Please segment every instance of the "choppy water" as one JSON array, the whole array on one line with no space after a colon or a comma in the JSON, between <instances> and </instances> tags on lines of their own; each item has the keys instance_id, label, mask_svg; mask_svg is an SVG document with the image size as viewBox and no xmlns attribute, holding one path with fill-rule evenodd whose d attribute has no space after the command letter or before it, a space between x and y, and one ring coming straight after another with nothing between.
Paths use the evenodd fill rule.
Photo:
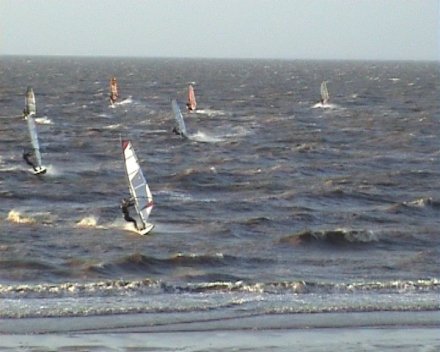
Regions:
<instances>
[{"instance_id":1,"label":"choppy water","mask_svg":"<svg viewBox=\"0 0 440 352\"><path fill-rule=\"evenodd\" d=\"M329 62L138 59L30 58L2 57L0 63L0 318L82 317L140 313L151 326L169 321L214 318L220 325L232 318L303 313L410 312L440 310L440 142L439 66L434 63ZM131 139L156 201L150 220L157 226L151 235L144 238L132 232L119 210L119 201L128 194L119 140L120 135ZM47 174L38 178L31 174L20 154L31 145L25 121L20 117L27 85L33 86L37 101L37 125ZM183 111L187 82L194 82L199 112L184 113L191 138L188 142L170 133L174 125L169 99L177 97ZM108 81L113 74L118 78L122 100L114 109L108 106ZM316 106L321 80L327 80L332 104L324 108ZM424 324L439 324L437 316Z\"/></svg>"}]
</instances>

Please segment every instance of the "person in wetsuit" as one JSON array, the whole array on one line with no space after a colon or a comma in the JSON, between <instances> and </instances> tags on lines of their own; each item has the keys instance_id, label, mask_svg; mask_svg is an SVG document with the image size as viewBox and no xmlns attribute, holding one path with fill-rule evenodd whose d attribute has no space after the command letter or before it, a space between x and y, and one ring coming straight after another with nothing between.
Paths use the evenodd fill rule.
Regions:
<instances>
[{"instance_id":1,"label":"person in wetsuit","mask_svg":"<svg viewBox=\"0 0 440 352\"><path fill-rule=\"evenodd\" d=\"M180 130L176 127L174 127L172 131L173 133L177 135L182 136L182 134Z\"/></svg>"},{"instance_id":2,"label":"person in wetsuit","mask_svg":"<svg viewBox=\"0 0 440 352\"><path fill-rule=\"evenodd\" d=\"M33 153L31 152L23 152L23 158L26 162L28 165L32 166L33 170L36 171L37 171L37 169L35 165L30 159Z\"/></svg>"},{"instance_id":3,"label":"person in wetsuit","mask_svg":"<svg viewBox=\"0 0 440 352\"><path fill-rule=\"evenodd\" d=\"M130 206L134 206L134 201L131 197L131 199L124 198L121 203L121 208L124 218L127 222L132 222L137 230L138 230L138 228L136 220L130 216L128 207L129 208Z\"/></svg>"}]
</instances>

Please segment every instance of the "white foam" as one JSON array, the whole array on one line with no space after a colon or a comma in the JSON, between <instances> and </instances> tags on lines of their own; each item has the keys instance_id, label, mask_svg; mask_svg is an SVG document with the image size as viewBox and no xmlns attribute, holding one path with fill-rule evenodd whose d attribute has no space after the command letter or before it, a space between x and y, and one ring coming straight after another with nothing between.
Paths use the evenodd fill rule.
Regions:
<instances>
[{"instance_id":1,"label":"white foam","mask_svg":"<svg viewBox=\"0 0 440 352\"><path fill-rule=\"evenodd\" d=\"M22 215L19 211L12 209L8 214L7 220L10 222L15 223L28 224L32 224L36 223L36 220L34 218L27 216Z\"/></svg>"},{"instance_id":2,"label":"white foam","mask_svg":"<svg viewBox=\"0 0 440 352\"><path fill-rule=\"evenodd\" d=\"M214 143L220 142L224 140L223 139L217 136L213 136L205 133L201 131L197 131L196 133L189 136L188 137L189 139L197 142Z\"/></svg>"},{"instance_id":3,"label":"white foam","mask_svg":"<svg viewBox=\"0 0 440 352\"><path fill-rule=\"evenodd\" d=\"M35 118L35 122L39 124L49 125L53 124L52 120L47 117L48 116L45 116L41 117Z\"/></svg>"}]
</instances>

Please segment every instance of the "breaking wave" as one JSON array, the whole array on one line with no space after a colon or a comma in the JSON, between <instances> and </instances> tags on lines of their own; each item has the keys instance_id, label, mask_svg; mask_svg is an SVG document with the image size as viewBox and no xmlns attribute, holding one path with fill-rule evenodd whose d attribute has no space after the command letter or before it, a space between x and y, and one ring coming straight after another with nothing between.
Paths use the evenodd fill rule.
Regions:
<instances>
[{"instance_id":1,"label":"breaking wave","mask_svg":"<svg viewBox=\"0 0 440 352\"><path fill-rule=\"evenodd\" d=\"M224 293L233 292L267 294L324 294L341 293L345 294L366 292L371 293L396 294L415 292L440 292L440 279L432 278L431 279L376 281L365 281L342 283L333 283L306 281L257 282L258 283L239 281L217 281L197 283L174 283L151 279L133 280L109 280L83 283L35 284L0 285L0 298L46 298L69 297L99 297L135 294L143 295L148 294L212 293Z\"/></svg>"}]
</instances>

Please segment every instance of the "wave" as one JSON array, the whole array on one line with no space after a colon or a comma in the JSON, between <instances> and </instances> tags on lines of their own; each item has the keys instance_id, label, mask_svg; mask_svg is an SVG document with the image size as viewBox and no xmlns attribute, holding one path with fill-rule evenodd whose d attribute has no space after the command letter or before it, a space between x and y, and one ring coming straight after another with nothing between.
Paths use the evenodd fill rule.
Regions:
<instances>
[{"instance_id":1,"label":"wave","mask_svg":"<svg viewBox=\"0 0 440 352\"><path fill-rule=\"evenodd\" d=\"M54 284L47 283L33 284L0 284L0 298L44 298L125 296L130 293L139 295L154 294L209 293L215 292L220 293L229 293L236 292L278 295L293 294L301 294L308 295L340 293L341 294L369 293L386 294L421 293L440 293L440 278L433 278L410 280L366 281L332 283L315 281L293 281L265 282L227 281L217 280L206 282L198 282L174 283L146 278L139 280L107 280L81 283L69 282Z\"/></svg>"},{"instance_id":2,"label":"wave","mask_svg":"<svg viewBox=\"0 0 440 352\"><path fill-rule=\"evenodd\" d=\"M426 208L440 209L440 202L434 200L433 198L429 197L423 197L425 198L421 198L411 201L407 202L403 202L402 204L409 207Z\"/></svg>"},{"instance_id":3,"label":"wave","mask_svg":"<svg viewBox=\"0 0 440 352\"><path fill-rule=\"evenodd\" d=\"M150 274L160 274L166 271L173 271L177 268L183 267L194 270L199 269L203 269L202 275L205 275L204 271L208 269L219 268L227 266L238 266L242 264L253 265L258 265L267 261L259 258L242 258L233 256L225 255L221 253L210 254L200 254L188 253L190 254L177 253L170 257L162 258L158 258L150 256L146 256L139 253L136 253L112 262L88 265L84 270L88 273L95 273L113 275L117 272L127 274L136 274L148 272Z\"/></svg>"},{"instance_id":4,"label":"wave","mask_svg":"<svg viewBox=\"0 0 440 352\"><path fill-rule=\"evenodd\" d=\"M440 202L437 201L430 197L424 197L410 201L405 201L401 203L395 204L387 209L392 213L409 213L420 212L426 210L440 210Z\"/></svg>"},{"instance_id":5,"label":"wave","mask_svg":"<svg viewBox=\"0 0 440 352\"><path fill-rule=\"evenodd\" d=\"M280 243L287 243L297 245L312 243L325 243L335 245L364 244L380 241L377 236L372 230L359 230L338 228L340 229L314 231L310 230L306 230L302 232L285 237L280 240Z\"/></svg>"}]
</instances>

